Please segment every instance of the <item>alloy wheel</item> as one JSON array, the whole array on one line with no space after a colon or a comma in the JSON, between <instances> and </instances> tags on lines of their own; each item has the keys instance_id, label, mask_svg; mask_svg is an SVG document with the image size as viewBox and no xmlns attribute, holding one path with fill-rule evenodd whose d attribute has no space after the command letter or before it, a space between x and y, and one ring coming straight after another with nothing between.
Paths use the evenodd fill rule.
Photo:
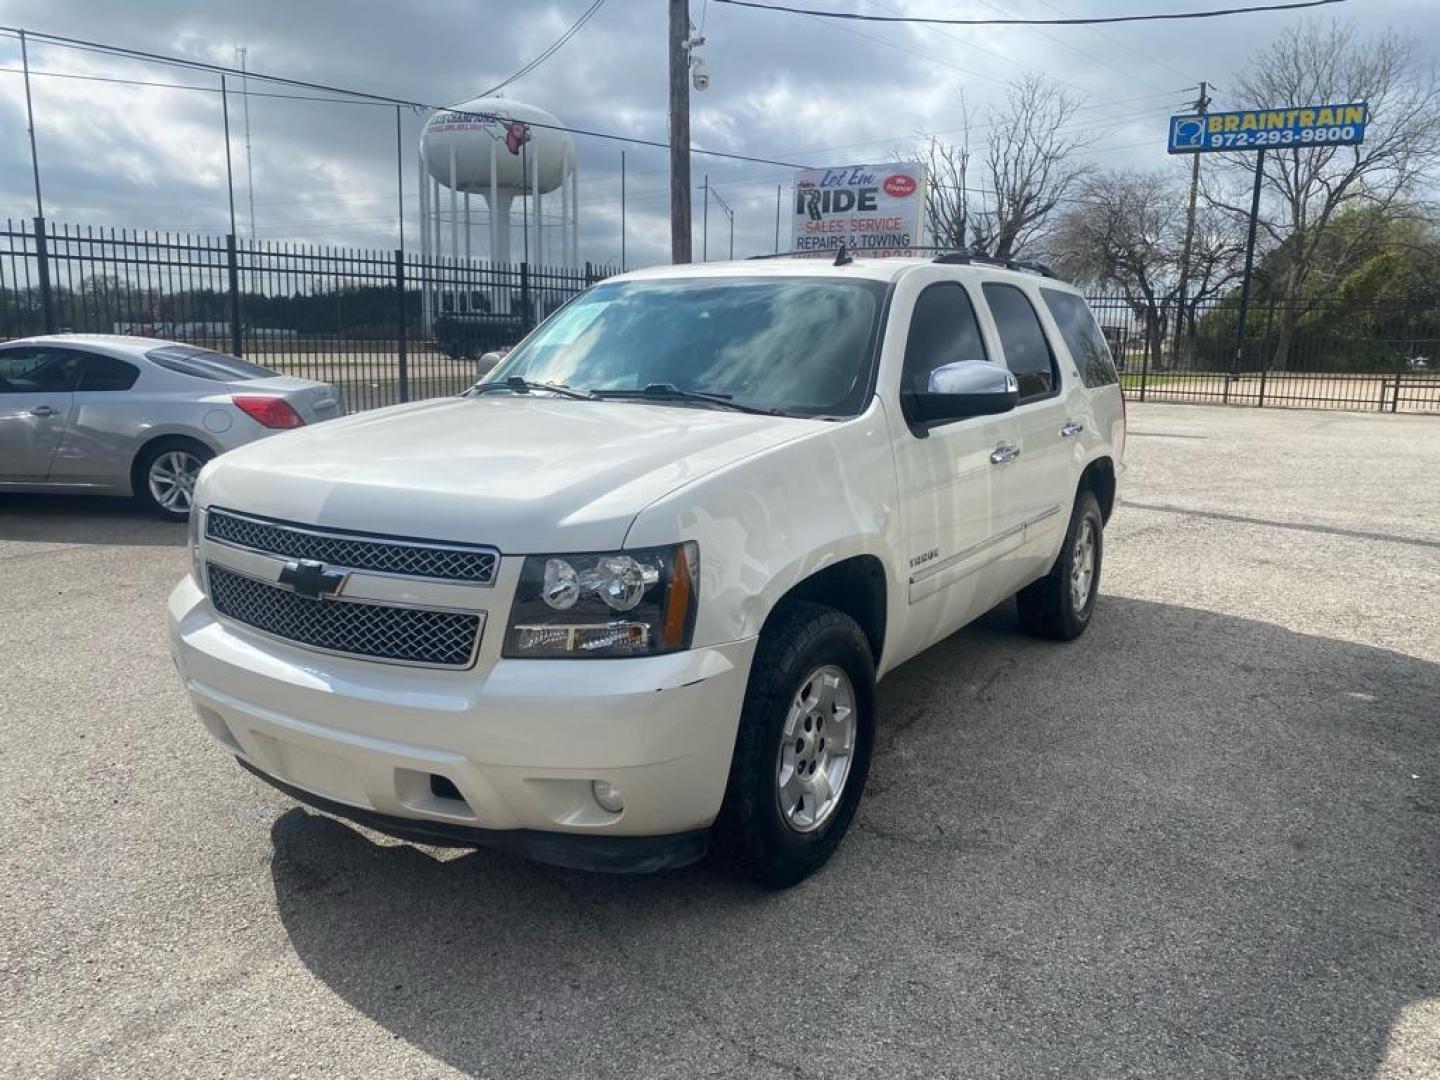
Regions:
<instances>
[{"instance_id":1,"label":"alloy wheel","mask_svg":"<svg viewBox=\"0 0 1440 1080\"><path fill-rule=\"evenodd\" d=\"M857 731L856 695L849 677L839 666L825 665L812 672L799 684L786 717L777 758L776 791L783 820L796 832L811 832L823 825L839 804L850 772Z\"/></svg>"}]
</instances>

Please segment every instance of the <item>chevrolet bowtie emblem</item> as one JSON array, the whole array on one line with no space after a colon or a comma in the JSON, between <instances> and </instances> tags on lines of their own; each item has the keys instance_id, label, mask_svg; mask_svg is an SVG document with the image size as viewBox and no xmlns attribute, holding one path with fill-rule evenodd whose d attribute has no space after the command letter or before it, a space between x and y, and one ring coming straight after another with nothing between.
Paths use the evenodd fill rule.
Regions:
<instances>
[{"instance_id":1,"label":"chevrolet bowtie emblem","mask_svg":"<svg viewBox=\"0 0 1440 1080\"><path fill-rule=\"evenodd\" d=\"M299 595L312 599L317 599L337 592L347 577L346 572L328 568L324 563L314 560L294 560L286 563L279 576L279 582L289 587Z\"/></svg>"}]
</instances>

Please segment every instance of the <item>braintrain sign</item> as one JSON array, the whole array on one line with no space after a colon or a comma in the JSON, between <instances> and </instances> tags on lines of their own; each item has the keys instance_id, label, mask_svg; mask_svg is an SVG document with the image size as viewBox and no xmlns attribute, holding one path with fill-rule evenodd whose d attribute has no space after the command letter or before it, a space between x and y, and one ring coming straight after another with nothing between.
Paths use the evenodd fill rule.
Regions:
<instances>
[{"instance_id":1,"label":"braintrain sign","mask_svg":"<svg viewBox=\"0 0 1440 1080\"><path fill-rule=\"evenodd\" d=\"M902 163L801 170L796 176L794 187L791 251L821 254L845 246L848 250L878 256L910 255L921 244L922 214L926 196L926 173L923 164Z\"/></svg>"},{"instance_id":2,"label":"braintrain sign","mask_svg":"<svg viewBox=\"0 0 1440 1080\"><path fill-rule=\"evenodd\" d=\"M1171 117L1168 150L1170 154L1180 154L1355 144L1363 142L1368 118L1368 104L1361 102L1276 109L1250 110Z\"/></svg>"}]
</instances>

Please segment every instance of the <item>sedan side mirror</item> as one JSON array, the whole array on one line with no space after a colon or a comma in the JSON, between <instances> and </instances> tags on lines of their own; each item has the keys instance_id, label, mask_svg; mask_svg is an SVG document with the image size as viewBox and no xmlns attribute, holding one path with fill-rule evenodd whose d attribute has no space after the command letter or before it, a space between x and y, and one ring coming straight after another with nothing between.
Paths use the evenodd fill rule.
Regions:
<instances>
[{"instance_id":1,"label":"sedan side mirror","mask_svg":"<svg viewBox=\"0 0 1440 1080\"><path fill-rule=\"evenodd\" d=\"M935 369L929 374L927 392L902 394L902 401L907 417L912 423L925 424L957 420L978 416L1002 414L1014 409L1019 399L1018 384L1013 374L1003 367L986 361L967 360L953 363Z\"/></svg>"}]
</instances>

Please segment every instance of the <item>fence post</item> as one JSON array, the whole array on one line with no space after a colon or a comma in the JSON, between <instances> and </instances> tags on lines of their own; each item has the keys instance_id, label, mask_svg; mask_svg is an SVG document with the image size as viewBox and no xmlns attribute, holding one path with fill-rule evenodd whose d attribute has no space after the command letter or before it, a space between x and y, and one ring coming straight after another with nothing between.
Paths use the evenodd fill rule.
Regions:
<instances>
[{"instance_id":1,"label":"fence post","mask_svg":"<svg viewBox=\"0 0 1440 1080\"><path fill-rule=\"evenodd\" d=\"M239 285L237 244L235 234L231 233L226 235L229 291L230 291L231 353L238 357L243 355L243 349Z\"/></svg>"},{"instance_id":2,"label":"fence post","mask_svg":"<svg viewBox=\"0 0 1440 1080\"><path fill-rule=\"evenodd\" d=\"M402 403L409 401L407 319L406 312L404 255L403 249L396 249L394 253L395 259L395 278L398 300L398 343L399 398Z\"/></svg>"},{"instance_id":3,"label":"fence post","mask_svg":"<svg viewBox=\"0 0 1440 1080\"><path fill-rule=\"evenodd\" d=\"M49 273L48 248L45 219L38 215L34 220L38 281L41 297L44 332L49 335L56 332Z\"/></svg>"},{"instance_id":4,"label":"fence post","mask_svg":"<svg viewBox=\"0 0 1440 1080\"><path fill-rule=\"evenodd\" d=\"M523 332L527 333L534 328L535 322L531 306L531 295L529 266L528 262L521 262L520 267L520 285L522 312L522 324Z\"/></svg>"},{"instance_id":5,"label":"fence post","mask_svg":"<svg viewBox=\"0 0 1440 1080\"><path fill-rule=\"evenodd\" d=\"M1139 400L1143 403L1146 399L1146 393L1148 378L1150 351L1148 336L1142 351L1142 365Z\"/></svg>"}]
</instances>

